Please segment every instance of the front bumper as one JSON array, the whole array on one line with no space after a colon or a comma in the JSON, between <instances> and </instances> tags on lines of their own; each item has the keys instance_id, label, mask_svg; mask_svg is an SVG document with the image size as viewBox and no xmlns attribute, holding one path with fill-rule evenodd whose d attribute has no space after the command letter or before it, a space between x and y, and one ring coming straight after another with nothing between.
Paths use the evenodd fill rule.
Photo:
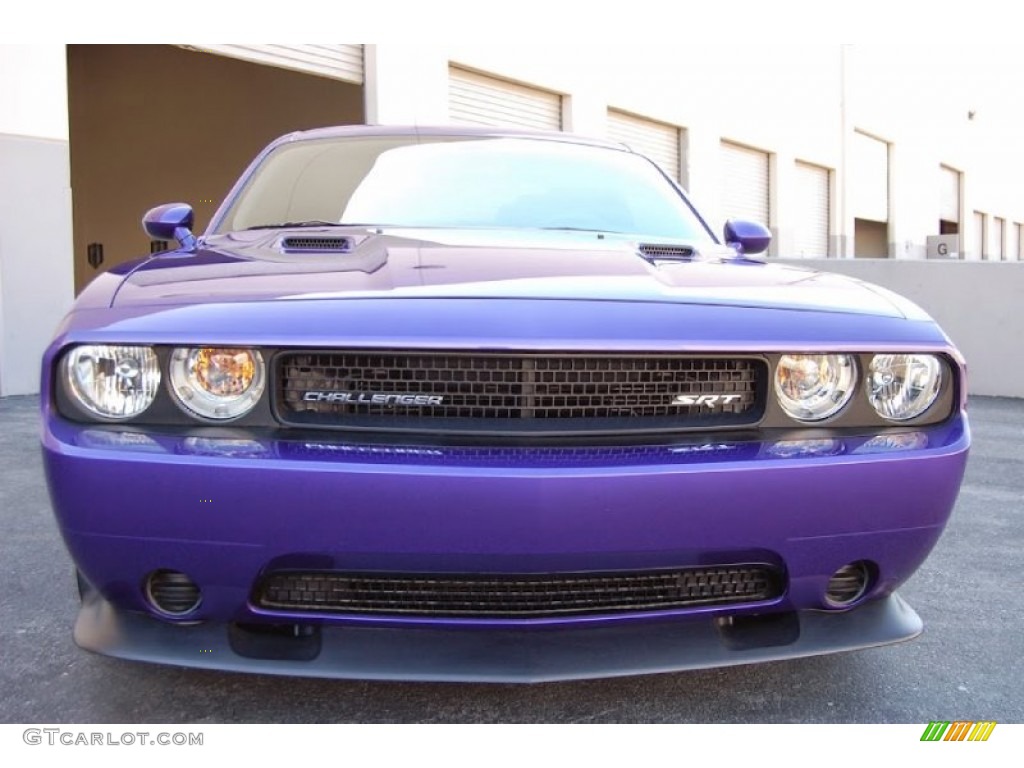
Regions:
<instances>
[{"instance_id":1,"label":"front bumper","mask_svg":"<svg viewBox=\"0 0 1024 768\"><path fill-rule=\"evenodd\" d=\"M260 439L209 430L203 437L135 434L128 428L99 428L48 418L43 428L44 463L61 531L78 568L96 591L88 593L74 633L80 646L109 655L191 666L319 676L473 680L539 680L689 669L796 657L897 642L918 634L921 621L893 593L927 557L946 524L958 492L970 443L966 416L960 415L940 426L852 437L752 440L706 435L668 446L484 448L347 443L334 437ZM285 569L428 574L521 574L652 570L731 563L768 563L786 576L783 595L760 603L601 615L575 615L531 619L332 614L263 609L252 602L253 585L268 571ZM291 626L319 637L316 655L300 662L271 648L258 659L234 651L229 628L248 625ZM157 568L186 572L203 590L199 608L178 620L161 617L145 599L144 579ZM839 612L824 599L829 579L841 566L858 561L872 562L877 575L859 607ZM747 623L741 650L728 622ZM782 625L755 618L775 615Z\"/></svg>"}]
</instances>

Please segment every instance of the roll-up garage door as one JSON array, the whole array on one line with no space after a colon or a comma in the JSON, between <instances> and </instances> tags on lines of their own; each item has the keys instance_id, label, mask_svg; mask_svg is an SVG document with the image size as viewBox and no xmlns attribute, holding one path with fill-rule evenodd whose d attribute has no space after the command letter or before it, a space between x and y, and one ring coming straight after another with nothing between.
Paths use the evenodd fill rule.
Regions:
<instances>
[{"instance_id":1,"label":"roll-up garage door","mask_svg":"<svg viewBox=\"0 0 1024 768\"><path fill-rule=\"evenodd\" d=\"M888 143L859 132L854 132L851 149L852 161L852 187L853 217L878 222L887 222L889 217L889 178Z\"/></svg>"},{"instance_id":2,"label":"roll-up garage door","mask_svg":"<svg viewBox=\"0 0 1024 768\"><path fill-rule=\"evenodd\" d=\"M670 176L677 181L681 180L680 148L681 132L679 128L667 124L638 117L615 110L608 110L607 137L625 144L634 151L647 156L656 163Z\"/></svg>"},{"instance_id":3,"label":"roll-up garage door","mask_svg":"<svg viewBox=\"0 0 1024 768\"><path fill-rule=\"evenodd\" d=\"M1005 235L1005 219L1000 217L993 217L992 226L992 241L990 251L992 260L1003 260L1005 257L1004 251Z\"/></svg>"},{"instance_id":4,"label":"roll-up garage door","mask_svg":"<svg viewBox=\"0 0 1024 768\"><path fill-rule=\"evenodd\" d=\"M769 225L769 157L767 153L751 149L727 142L721 142L722 175L722 197L721 212L724 219L735 218L755 221L767 226Z\"/></svg>"},{"instance_id":5,"label":"roll-up garage door","mask_svg":"<svg viewBox=\"0 0 1024 768\"><path fill-rule=\"evenodd\" d=\"M986 217L984 213L976 211L973 213L974 235L973 239L974 245L974 254L977 259L987 258L987 239L985 230L986 226Z\"/></svg>"},{"instance_id":6,"label":"roll-up garage door","mask_svg":"<svg viewBox=\"0 0 1024 768\"><path fill-rule=\"evenodd\" d=\"M483 75L451 66L449 74L449 117L452 123L494 126L510 126L557 131L562 129L562 97L558 94Z\"/></svg>"},{"instance_id":7,"label":"roll-up garage door","mask_svg":"<svg viewBox=\"0 0 1024 768\"><path fill-rule=\"evenodd\" d=\"M960 223L960 202L961 198L960 183L961 172L944 166L940 166L940 220L953 223Z\"/></svg>"},{"instance_id":8,"label":"roll-up garage door","mask_svg":"<svg viewBox=\"0 0 1024 768\"><path fill-rule=\"evenodd\" d=\"M364 82L363 57L363 48L362 44L302 45L231 45L186 45L182 47L262 64L299 71L359 84Z\"/></svg>"},{"instance_id":9,"label":"roll-up garage door","mask_svg":"<svg viewBox=\"0 0 1024 768\"><path fill-rule=\"evenodd\" d=\"M796 199L794 256L824 258L829 255L830 190L830 174L829 169L808 163L796 162L795 169Z\"/></svg>"},{"instance_id":10,"label":"roll-up garage door","mask_svg":"<svg viewBox=\"0 0 1024 768\"><path fill-rule=\"evenodd\" d=\"M1016 261L1021 260L1022 232L1022 225L1018 223L1014 223L1010 229L1009 234L1010 237L1007 250L1006 259L1012 261Z\"/></svg>"}]
</instances>

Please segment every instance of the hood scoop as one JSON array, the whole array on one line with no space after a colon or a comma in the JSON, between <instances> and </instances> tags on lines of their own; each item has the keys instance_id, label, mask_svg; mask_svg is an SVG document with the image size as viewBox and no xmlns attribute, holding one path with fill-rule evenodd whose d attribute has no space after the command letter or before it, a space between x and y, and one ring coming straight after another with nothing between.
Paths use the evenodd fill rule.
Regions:
<instances>
[{"instance_id":1,"label":"hood scoop","mask_svg":"<svg viewBox=\"0 0 1024 768\"><path fill-rule=\"evenodd\" d=\"M638 246L638 250L643 257L650 261L692 261L696 253L694 248L690 246L675 245L667 244L653 244L643 243Z\"/></svg>"},{"instance_id":2,"label":"hood scoop","mask_svg":"<svg viewBox=\"0 0 1024 768\"><path fill-rule=\"evenodd\" d=\"M287 236L281 240L281 249L286 252L295 253L327 252L344 253L351 252L353 243L351 239L344 237L322 236Z\"/></svg>"}]
</instances>

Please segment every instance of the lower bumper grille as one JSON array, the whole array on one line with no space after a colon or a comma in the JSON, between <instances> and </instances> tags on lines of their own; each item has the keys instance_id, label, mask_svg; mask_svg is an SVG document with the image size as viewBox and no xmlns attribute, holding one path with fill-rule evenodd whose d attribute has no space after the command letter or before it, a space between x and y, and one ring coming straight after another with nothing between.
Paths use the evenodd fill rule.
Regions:
<instances>
[{"instance_id":1,"label":"lower bumper grille","mask_svg":"<svg viewBox=\"0 0 1024 768\"><path fill-rule=\"evenodd\" d=\"M784 581L776 570L768 566L744 565L640 573L508 575L488 577L453 575L416 576L314 572L281 572L269 574L256 589L254 603L263 609L311 611L356 614L387 614L444 617L538 618L552 616L658 610L765 601L781 596Z\"/></svg>"}]
</instances>

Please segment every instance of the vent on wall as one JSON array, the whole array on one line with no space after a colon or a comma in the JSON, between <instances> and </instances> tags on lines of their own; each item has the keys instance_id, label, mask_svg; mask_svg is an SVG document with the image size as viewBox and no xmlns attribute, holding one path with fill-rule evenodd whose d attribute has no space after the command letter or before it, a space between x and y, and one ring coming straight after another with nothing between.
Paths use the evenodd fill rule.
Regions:
<instances>
[{"instance_id":1,"label":"vent on wall","mask_svg":"<svg viewBox=\"0 0 1024 768\"><path fill-rule=\"evenodd\" d=\"M90 266L94 269L98 269L103 262L104 258L104 249L102 243L90 243L87 247L87 260Z\"/></svg>"},{"instance_id":2,"label":"vent on wall","mask_svg":"<svg viewBox=\"0 0 1024 768\"><path fill-rule=\"evenodd\" d=\"M351 250L351 242L348 238L340 237L320 237L295 236L283 238L281 245L283 250L290 252L347 252Z\"/></svg>"}]
</instances>

